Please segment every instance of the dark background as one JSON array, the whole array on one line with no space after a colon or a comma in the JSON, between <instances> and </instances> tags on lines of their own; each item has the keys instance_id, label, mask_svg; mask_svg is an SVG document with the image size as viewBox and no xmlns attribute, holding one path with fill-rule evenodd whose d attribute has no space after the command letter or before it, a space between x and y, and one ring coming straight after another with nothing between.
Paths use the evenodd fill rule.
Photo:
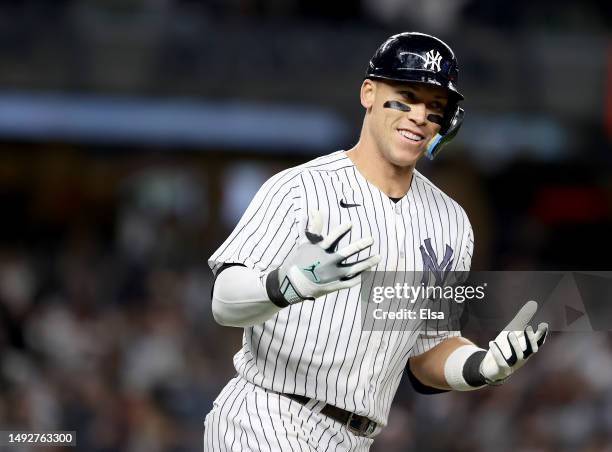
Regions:
<instances>
[{"instance_id":1,"label":"dark background","mask_svg":"<svg viewBox=\"0 0 612 452\"><path fill-rule=\"evenodd\" d=\"M408 30L434 33L449 42L460 59L460 86L465 95L466 122L459 136L434 163L422 162L418 168L467 209L475 231L474 270L610 270L612 202L611 155L612 119L612 14L610 2L442 0L373 0L324 2L319 0L54 0L0 1L0 430L77 430L77 451L172 452L202 450L202 422L220 388L233 375L232 356L239 347L241 330L215 325L210 310L211 275L205 260L222 243L262 181L280 170L334 150L350 148L357 140L363 113L357 94L366 65L375 48L390 34ZM428 397L416 395L405 380L400 387L386 429L376 441L372 451L563 451L608 452L612 450L612 337L607 333L554 333L541 353L503 387ZM492 338L478 337L481 347Z\"/></svg>"}]
</instances>

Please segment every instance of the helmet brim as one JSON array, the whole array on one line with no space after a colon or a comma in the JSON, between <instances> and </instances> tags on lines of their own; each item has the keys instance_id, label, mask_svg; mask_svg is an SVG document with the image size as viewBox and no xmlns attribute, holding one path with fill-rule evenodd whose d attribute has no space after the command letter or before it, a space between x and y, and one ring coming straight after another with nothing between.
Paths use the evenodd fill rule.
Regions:
<instances>
[{"instance_id":1,"label":"helmet brim","mask_svg":"<svg viewBox=\"0 0 612 452\"><path fill-rule=\"evenodd\" d=\"M452 98L449 98L449 101L454 102L464 101L464 97L451 82L443 82L433 77L428 73L417 74L416 71L411 71L410 77L406 77L402 78L367 74L363 79L369 79L385 81L391 81L403 83L416 83L433 86L438 86L447 90Z\"/></svg>"}]
</instances>

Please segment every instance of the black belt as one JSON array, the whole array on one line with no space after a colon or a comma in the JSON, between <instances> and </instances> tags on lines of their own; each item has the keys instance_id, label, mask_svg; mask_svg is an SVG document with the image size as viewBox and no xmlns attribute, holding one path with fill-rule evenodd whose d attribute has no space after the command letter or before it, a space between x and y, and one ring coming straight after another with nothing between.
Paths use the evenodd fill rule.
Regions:
<instances>
[{"instance_id":1,"label":"black belt","mask_svg":"<svg viewBox=\"0 0 612 452\"><path fill-rule=\"evenodd\" d=\"M326 404L320 413L333 419L345 425L350 431L359 436L370 436L375 430L377 426L376 422L372 421L368 418L348 411L329 404ZM303 405L309 402L311 399L305 396L283 393L281 395L285 396Z\"/></svg>"}]
</instances>

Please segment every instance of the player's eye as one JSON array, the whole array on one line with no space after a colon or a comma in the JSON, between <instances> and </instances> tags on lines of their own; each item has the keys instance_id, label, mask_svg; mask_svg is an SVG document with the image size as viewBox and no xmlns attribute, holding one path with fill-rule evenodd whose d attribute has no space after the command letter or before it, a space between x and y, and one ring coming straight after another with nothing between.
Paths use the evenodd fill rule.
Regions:
<instances>
[{"instance_id":1,"label":"player's eye","mask_svg":"<svg viewBox=\"0 0 612 452\"><path fill-rule=\"evenodd\" d=\"M406 91L402 91L401 94L403 98L411 103L416 103L417 101L416 95L412 92Z\"/></svg>"},{"instance_id":2,"label":"player's eye","mask_svg":"<svg viewBox=\"0 0 612 452\"><path fill-rule=\"evenodd\" d=\"M438 113L443 113L444 111L445 106L440 102L435 101L431 103L430 103L429 107L433 112Z\"/></svg>"}]
</instances>

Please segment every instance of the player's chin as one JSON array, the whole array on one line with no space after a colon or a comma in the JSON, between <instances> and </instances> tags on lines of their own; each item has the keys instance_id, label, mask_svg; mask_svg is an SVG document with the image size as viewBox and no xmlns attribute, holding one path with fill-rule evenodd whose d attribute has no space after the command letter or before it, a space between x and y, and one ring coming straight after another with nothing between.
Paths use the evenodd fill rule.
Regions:
<instances>
[{"instance_id":1,"label":"player's chin","mask_svg":"<svg viewBox=\"0 0 612 452\"><path fill-rule=\"evenodd\" d=\"M398 143L394 146L393 159L393 163L398 166L413 166L416 162L423 154L425 150L425 146L424 142L420 143Z\"/></svg>"},{"instance_id":2,"label":"player's chin","mask_svg":"<svg viewBox=\"0 0 612 452\"><path fill-rule=\"evenodd\" d=\"M396 166L401 167L410 167L415 165L419 158L423 155L423 151L409 150L411 151L403 150L397 150L392 153L391 159L391 163Z\"/></svg>"}]
</instances>

